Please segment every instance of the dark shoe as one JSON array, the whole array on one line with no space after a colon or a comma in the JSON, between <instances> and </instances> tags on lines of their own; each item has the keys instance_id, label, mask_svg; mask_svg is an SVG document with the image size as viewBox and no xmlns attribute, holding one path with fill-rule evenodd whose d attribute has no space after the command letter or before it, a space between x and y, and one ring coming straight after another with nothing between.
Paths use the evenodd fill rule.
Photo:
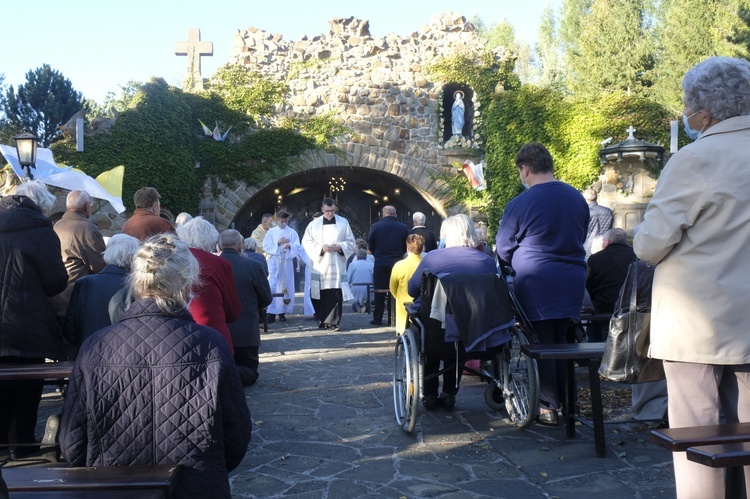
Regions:
<instances>
[{"instance_id":1,"label":"dark shoe","mask_svg":"<svg viewBox=\"0 0 750 499\"><path fill-rule=\"evenodd\" d=\"M452 411L455 406L456 401L455 400L455 395L443 393L439 400L440 405L449 411Z\"/></svg>"},{"instance_id":2,"label":"dark shoe","mask_svg":"<svg viewBox=\"0 0 750 499\"><path fill-rule=\"evenodd\" d=\"M275 323L276 319L274 314L268 314L267 317L267 324L270 324Z\"/></svg>"},{"instance_id":3,"label":"dark shoe","mask_svg":"<svg viewBox=\"0 0 750 499\"><path fill-rule=\"evenodd\" d=\"M286 322L287 320L285 316L285 314L279 314L279 321L282 322Z\"/></svg>"},{"instance_id":4,"label":"dark shoe","mask_svg":"<svg viewBox=\"0 0 750 499\"><path fill-rule=\"evenodd\" d=\"M59 415L52 415L48 417L46 424L43 438L41 443L44 445L54 445L57 440L57 436L59 429Z\"/></svg>"},{"instance_id":5,"label":"dark shoe","mask_svg":"<svg viewBox=\"0 0 750 499\"><path fill-rule=\"evenodd\" d=\"M556 411L551 412L542 412L538 415L537 420L540 424L548 426L559 426L559 420L558 415Z\"/></svg>"},{"instance_id":6,"label":"dark shoe","mask_svg":"<svg viewBox=\"0 0 750 499\"><path fill-rule=\"evenodd\" d=\"M373 319L370 322L371 325L382 326L382 321L377 321Z\"/></svg>"},{"instance_id":7,"label":"dark shoe","mask_svg":"<svg viewBox=\"0 0 750 499\"><path fill-rule=\"evenodd\" d=\"M423 400L423 404L426 411L430 412L434 411L438 408L439 404L438 397L433 395L432 396L428 396Z\"/></svg>"},{"instance_id":8,"label":"dark shoe","mask_svg":"<svg viewBox=\"0 0 750 499\"><path fill-rule=\"evenodd\" d=\"M332 324L327 324L326 326L326 330L331 331L339 331L340 329L338 325Z\"/></svg>"},{"instance_id":9,"label":"dark shoe","mask_svg":"<svg viewBox=\"0 0 750 499\"><path fill-rule=\"evenodd\" d=\"M10 449L10 454L11 460L17 460L25 458L34 455L40 451L40 445L31 445L29 446L23 446Z\"/></svg>"}]
</instances>

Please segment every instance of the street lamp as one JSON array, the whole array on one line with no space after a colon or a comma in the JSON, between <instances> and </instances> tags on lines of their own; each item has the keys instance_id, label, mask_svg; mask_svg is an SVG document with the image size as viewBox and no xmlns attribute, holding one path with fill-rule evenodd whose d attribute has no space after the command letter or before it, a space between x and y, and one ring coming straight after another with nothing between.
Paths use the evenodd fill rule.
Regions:
<instances>
[{"instance_id":1,"label":"street lamp","mask_svg":"<svg viewBox=\"0 0 750 499\"><path fill-rule=\"evenodd\" d=\"M29 179L33 180L33 175L31 172L31 168L35 168L37 152L38 137L31 133L25 132L13 137L16 142L16 149L19 163L22 168L26 168Z\"/></svg>"}]
</instances>

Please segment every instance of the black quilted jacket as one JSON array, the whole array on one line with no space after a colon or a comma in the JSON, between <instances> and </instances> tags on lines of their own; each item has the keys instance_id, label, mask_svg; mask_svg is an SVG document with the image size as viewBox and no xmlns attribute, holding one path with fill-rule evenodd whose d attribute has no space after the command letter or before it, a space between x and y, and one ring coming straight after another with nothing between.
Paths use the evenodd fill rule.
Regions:
<instances>
[{"instance_id":1,"label":"black quilted jacket","mask_svg":"<svg viewBox=\"0 0 750 499\"><path fill-rule=\"evenodd\" d=\"M53 229L50 221L28 197L14 196L0 198L0 357L13 356L32 358L59 358L62 345L62 332L57 319L49 303L49 298L63 291L67 284L68 276L62 261L59 238Z\"/></svg>"},{"instance_id":2,"label":"black quilted jacket","mask_svg":"<svg viewBox=\"0 0 750 499\"><path fill-rule=\"evenodd\" d=\"M121 321L96 333L84 342L74 368L65 401L59 442L64 456L73 466L93 466L171 464L183 465L182 476L175 497L230 498L228 472L237 467L244 456L251 436L251 421L243 390L226 342L216 330L195 323L186 311L173 316L161 313L151 299L133 304Z\"/></svg>"}]
</instances>

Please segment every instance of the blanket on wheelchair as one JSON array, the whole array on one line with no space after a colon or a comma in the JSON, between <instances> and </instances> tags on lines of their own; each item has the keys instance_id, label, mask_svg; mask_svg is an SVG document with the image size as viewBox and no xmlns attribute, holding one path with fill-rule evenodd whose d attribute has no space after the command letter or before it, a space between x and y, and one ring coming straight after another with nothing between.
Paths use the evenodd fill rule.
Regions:
<instances>
[{"instance_id":1,"label":"blanket on wheelchair","mask_svg":"<svg viewBox=\"0 0 750 499\"><path fill-rule=\"evenodd\" d=\"M516 322L511 299L505 283L497 274L467 274L454 272L438 278L444 293L446 301L445 316L445 342L461 341L466 352L481 352L510 341L511 336L509 330Z\"/></svg>"}]
</instances>

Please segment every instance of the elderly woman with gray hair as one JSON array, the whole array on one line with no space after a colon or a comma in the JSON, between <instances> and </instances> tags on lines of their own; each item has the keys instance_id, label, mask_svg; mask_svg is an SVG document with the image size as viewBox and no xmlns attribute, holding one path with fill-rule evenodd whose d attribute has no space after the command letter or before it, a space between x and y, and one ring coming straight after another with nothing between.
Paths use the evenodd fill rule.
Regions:
<instances>
[{"instance_id":1,"label":"elderly woman with gray hair","mask_svg":"<svg viewBox=\"0 0 750 499\"><path fill-rule=\"evenodd\" d=\"M215 329L196 324L186 309L200 274L199 264L186 245L173 234L159 234L146 240L135 255L128 284L136 300L120 322L97 332L85 341L73 369L64 403L59 442L66 460L74 466L121 466L167 464L182 465L180 480L172 497L231 497L227 472L237 467L246 453L251 435L251 421L243 390L227 343Z\"/></svg>"},{"instance_id":2,"label":"elderly woman with gray hair","mask_svg":"<svg viewBox=\"0 0 750 499\"><path fill-rule=\"evenodd\" d=\"M67 357L74 359L82 342L93 333L111 324L108 306L113 296L125 286L125 280L131 265L132 258L138 249L139 241L135 238L126 234L116 234L109 239L103 255L106 265L100 273L81 277L75 282L65 319L63 331L66 342Z\"/></svg>"},{"instance_id":3,"label":"elderly woman with gray hair","mask_svg":"<svg viewBox=\"0 0 750 499\"><path fill-rule=\"evenodd\" d=\"M477 241L474 223L467 215L459 214L445 219L441 225L440 236L445 243L445 249L435 250L425 254L408 282L408 294L415 299L415 305L419 305L420 290L423 272L427 270L438 276L454 272L470 274L493 274L497 271L494 259L477 249ZM454 409L460 378L456 379L456 369L448 369L443 374L442 394L438 398L439 376L427 377L427 375L439 372L441 360L448 364L455 361L456 355L453 343L446 343L444 335L439 331L429 329L425 340L426 348L424 391L423 405L427 411L432 411L441 406L449 411Z\"/></svg>"},{"instance_id":4,"label":"elderly woman with gray hair","mask_svg":"<svg viewBox=\"0 0 750 499\"><path fill-rule=\"evenodd\" d=\"M13 195L3 197L0 202L0 308L3 312L0 318L0 363L43 363L45 358L58 359L62 352L62 335L58 320L49 302L49 298L63 291L67 284L68 276L61 258L60 241L45 213L50 212L56 198L48 192L45 185L37 181L28 181L17 186ZM11 457L20 458L37 450L35 432L38 409L43 389L43 382L30 381L25 383L3 384L0 388L0 446L11 444ZM15 447L16 443L30 445Z\"/></svg>"},{"instance_id":5,"label":"elderly woman with gray hair","mask_svg":"<svg viewBox=\"0 0 750 499\"><path fill-rule=\"evenodd\" d=\"M653 281L650 356L663 359L667 379L670 428L718 424L722 413L728 422L750 422L750 346L745 298L750 294L750 280L746 277L750 263L750 125L750 64L747 60L725 57L712 57L691 68L682 79L685 132L696 141L674 154L665 167L634 239L633 247L638 257L656 267ZM673 453L678 497L724 497L724 472L687 461L685 453ZM746 486L750 484L750 474L745 467Z\"/></svg>"},{"instance_id":6,"label":"elderly woman with gray hair","mask_svg":"<svg viewBox=\"0 0 750 499\"><path fill-rule=\"evenodd\" d=\"M233 346L228 324L238 319L241 313L241 303L239 299L233 274L231 264L222 258L213 254L216 250L219 239L219 232L213 225L202 217L198 216L180 226L176 230L178 237L188 245L193 255L198 261L200 265L200 278L193 287L193 297L189 305L189 310L196 322L200 324L212 327L222 333L234 355Z\"/></svg>"}]
</instances>

